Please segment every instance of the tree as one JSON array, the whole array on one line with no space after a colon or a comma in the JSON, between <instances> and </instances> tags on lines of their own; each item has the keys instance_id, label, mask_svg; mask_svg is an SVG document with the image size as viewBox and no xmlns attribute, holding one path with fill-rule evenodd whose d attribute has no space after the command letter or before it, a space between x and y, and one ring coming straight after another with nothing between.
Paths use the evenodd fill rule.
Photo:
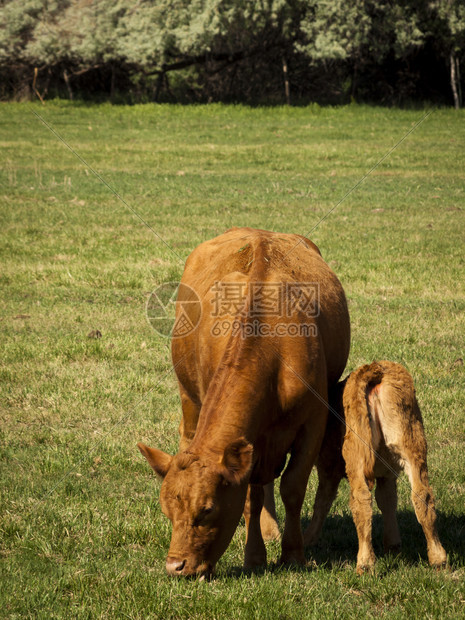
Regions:
<instances>
[{"instance_id":1,"label":"tree","mask_svg":"<svg viewBox=\"0 0 465 620\"><path fill-rule=\"evenodd\" d=\"M192 65L203 66L222 62L224 66L259 54L265 55L271 48L284 47L295 18L295 10L299 3L282 0L262 0L258 2L243 0L161 0L156 2L143 0L130 11L120 27L119 51L128 63L142 70L159 73L161 80L167 72L182 69Z\"/></svg>"},{"instance_id":2,"label":"tree","mask_svg":"<svg viewBox=\"0 0 465 620\"><path fill-rule=\"evenodd\" d=\"M308 57L310 62L325 65L333 61L343 62L352 67L353 74L352 85L352 96L356 95L357 75L362 67L369 63L381 64L391 54L399 59L422 44L423 34L419 27L419 16L416 10L416 2L391 3L386 1L364 0L354 0L350 3L343 0L311 0L307 4L307 9L300 23L301 38L296 41L296 49L302 52Z\"/></svg>"},{"instance_id":3,"label":"tree","mask_svg":"<svg viewBox=\"0 0 465 620\"><path fill-rule=\"evenodd\" d=\"M434 40L439 53L449 65L450 71L450 82L454 103L456 109L460 108L462 104L462 97L460 71L460 62L464 59L465 41L465 4L464 0L433 0L428 6L428 18L429 34Z\"/></svg>"},{"instance_id":4,"label":"tree","mask_svg":"<svg viewBox=\"0 0 465 620\"><path fill-rule=\"evenodd\" d=\"M328 93L330 80L337 85L335 92L382 99L378 86L382 87L389 101L414 93L417 74L423 76L432 49L443 67L447 66L455 106L459 108L462 99L460 69L465 47L465 0L284 0L81 0L4 0L0 8L0 74L3 93L32 87L40 97L38 81L44 95L49 81L62 92L65 83L70 97L79 86L96 93L100 87L112 95L118 87L126 92L136 88L136 97L151 95L155 98L170 92L168 76L175 74L184 96L191 86L194 97L204 100L213 93L215 98L224 99L229 92L242 97L268 95L279 89L281 100L283 76L288 100L290 83L305 96L313 87L307 81L317 76L319 92L314 90L317 99Z\"/></svg>"}]
</instances>

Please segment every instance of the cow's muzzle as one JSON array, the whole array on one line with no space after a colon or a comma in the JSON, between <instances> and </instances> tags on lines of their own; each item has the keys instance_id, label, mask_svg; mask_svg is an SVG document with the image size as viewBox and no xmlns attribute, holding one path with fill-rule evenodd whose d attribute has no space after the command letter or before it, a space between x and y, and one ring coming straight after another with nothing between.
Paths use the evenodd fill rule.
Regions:
<instances>
[{"instance_id":1,"label":"cow's muzzle","mask_svg":"<svg viewBox=\"0 0 465 620\"><path fill-rule=\"evenodd\" d=\"M181 560L168 556L166 563L166 570L170 576L177 576L194 577L207 578L211 576L213 569L210 564L204 563L194 568L189 567L186 560Z\"/></svg>"},{"instance_id":2,"label":"cow's muzzle","mask_svg":"<svg viewBox=\"0 0 465 620\"><path fill-rule=\"evenodd\" d=\"M181 574L185 567L186 561L168 557L166 563L166 569L168 574L176 576Z\"/></svg>"}]
</instances>

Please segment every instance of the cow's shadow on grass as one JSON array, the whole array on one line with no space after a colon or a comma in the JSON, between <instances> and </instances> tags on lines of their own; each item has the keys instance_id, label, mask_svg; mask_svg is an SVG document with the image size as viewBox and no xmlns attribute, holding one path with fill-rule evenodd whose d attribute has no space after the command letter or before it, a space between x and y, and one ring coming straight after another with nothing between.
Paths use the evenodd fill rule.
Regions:
<instances>
[{"instance_id":1,"label":"cow's shadow on grass","mask_svg":"<svg viewBox=\"0 0 465 620\"><path fill-rule=\"evenodd\" d=\"M306 549L307 566L282 567L272 561L265 567L246 572L241 567L235 567L229 571L230 576L254 574L259 575L265 572L287 570L298 572L315 570L315 568L331 570L350 563L355 571L358 542L355 527L351 515L331 515L326 520L320 538L316 545ZM376 555L388 571L395 570L397 565L418 566L427 563L426 541L421 527L413 511L404 510L397 513L402 543L402 548L398 555L385 556L382 543L383 533L382 515L376 513L373 518L373 546ZM447 553L449 567L453 569L465 565L465 515L449 514L437 512L438 535ZM302 530L308 526L311 518L302 519Z\"/></svg>"}]
</instances>

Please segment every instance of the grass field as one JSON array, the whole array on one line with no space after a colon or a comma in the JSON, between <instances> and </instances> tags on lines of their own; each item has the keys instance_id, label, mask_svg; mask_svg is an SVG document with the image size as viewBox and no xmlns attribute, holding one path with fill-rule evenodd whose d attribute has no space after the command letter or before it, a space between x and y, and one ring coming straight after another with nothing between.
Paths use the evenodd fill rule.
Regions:
<instances>
[{"instance_id":1,"label":"grass field","mask_svg":"<svg viewBox=\"0 0 465 620\"><path fill-rule=\"evenodd\" d=\"M256 109L228 106L88 106L55 101L45 105L7 104L0 105L1 287L1 354L0 618L234 618L463 617L465 606L465 412L464 369L465 112L436 109L415 128L427 111L361 107ZM232 226L242 225L309 235L342 281L348 297L352 324L352 347L347 371L374 359L391 359L405 364L415 378L429 445L430 479L435 492L440 536L449 557L450 569L436 573L426 563L426 545L409 500L410 490L405 476L399 481L399 505L403 552L398 558L382 557L380 516L375 509L374 534L378 562L375 575L355 575L356 537L348 506L348 488L344 481L316 549L308 552L307 569L278 568L279 543L268 545L269 566L262 572L247 575L240 570L244 547L244 524L240 525L211 583L168 579L164 566L171 530L158 505L159 484L135 447L138 440L174 452L177 446L180 405L167 341L152 330L144 314L147 297L158 284L180 278L186 256L196 245ZM309 521L315 488L315 474L311 475L302 523ZM347 196L348 192L404 137L403 141ZM87 337L98 329L102 338Z\"/></svg>"}]
</instances>

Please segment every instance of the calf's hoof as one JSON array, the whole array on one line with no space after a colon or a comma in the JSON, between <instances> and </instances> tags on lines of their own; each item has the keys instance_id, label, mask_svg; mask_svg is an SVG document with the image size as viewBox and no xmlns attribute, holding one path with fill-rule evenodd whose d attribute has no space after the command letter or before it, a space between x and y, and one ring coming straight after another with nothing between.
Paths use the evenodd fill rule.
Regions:
<instances>
[{"instance_id":1,"label":"calf's hoof","mask_svg":"<svg viewBox=\"0 0 465 620\"><path fill-rule=\"evenodd\" d=\"M363 554L359 554L357 557L357 566L356 570L357 574L361 575L366 574L373 574L376 561L376 557L373 551L371 550Z\"/></svg>"},{"instance_id":2,"label":"calf's hoof","mask_svg":"<svg viewBox=\"0 0 465 620\"><path fill-rule=\"evenodd\" d=\"M374 564L357 564L357 566L356 571L358 575L371 574L375 573L374 572Z\"/></svg>"},{"instance_id":3,"label":"calf's hoof","mask_svg":"<svg viewBox=\"0 0 465 620\"><path fill-rule=\"evenodd\" d=\"M434 552L428 553L428 559L431 566L436 569L442 569L446 567L447 563L447 556L445 550L442 548Z\"/></svg>"}]
</instances>

